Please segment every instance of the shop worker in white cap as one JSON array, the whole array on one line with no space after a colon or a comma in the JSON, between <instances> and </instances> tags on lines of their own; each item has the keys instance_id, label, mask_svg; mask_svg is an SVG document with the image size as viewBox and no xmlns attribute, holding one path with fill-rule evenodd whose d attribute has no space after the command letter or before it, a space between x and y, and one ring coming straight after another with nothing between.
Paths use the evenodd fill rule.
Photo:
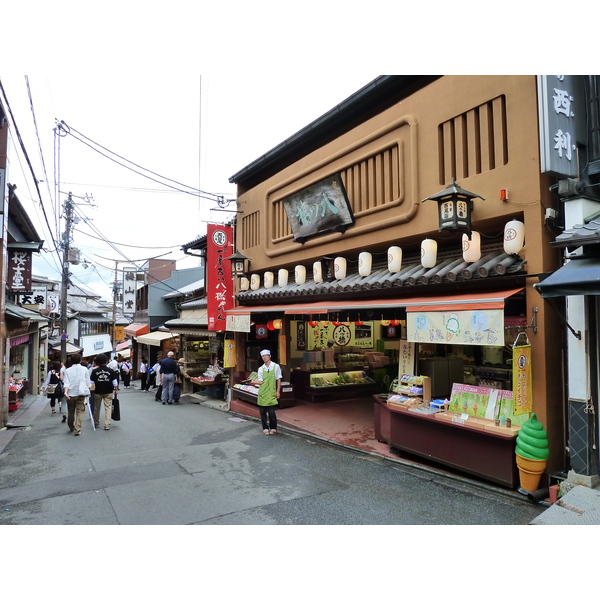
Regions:
<instances>
[{"instance_id":1,"label":"shop worker in white cap","mask_svg":"<svg viewBox=\"0 0 600 600\"><path fill-rule=\"evenodd\" d=\"M258 402L263 430L263 434L277 434L277 419L275 409L278 403L280 396L280 388L282 376L281 369L279 365L271 361L270 351L265 349L260 352L263 363L258 369L258 379L251 381L253 385L259 386L258 397Z\"/></svg>"}]
</instances>

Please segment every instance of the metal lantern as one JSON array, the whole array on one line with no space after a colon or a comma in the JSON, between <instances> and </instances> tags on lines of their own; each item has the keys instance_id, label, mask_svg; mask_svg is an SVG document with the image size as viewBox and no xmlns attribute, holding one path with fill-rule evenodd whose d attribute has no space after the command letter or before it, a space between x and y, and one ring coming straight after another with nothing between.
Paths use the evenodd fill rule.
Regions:
<instances>
[{"instance_id":1,"label":"metal lantern","mask_svg":"<svg viewBox=\"0 0 600 600\"><path fill-rule=\"evenodd\" d=\"M472 199L476 198L485 199L478 195L465 190L456 184L453 177L450 185L445 189L421 201L424 202L430 200L437 202L438 206L439 231L446 230L467 233L470 237L471 227Z\"/></svg>"},{"instance_id":2,"label":"metal lantern","mask_svg":"<svg viewBox=\"0 0 600 600\"><path fill-rule=\"evenodd\" d=\"M241 277L245 276L250 267L250 260L245 256L238 252L236 252L230 256L225 258L225 260L231 260L231 269L232 275L236 276ZM246 265L246 260L248 262Z\"/></svg>"}]
</instances>

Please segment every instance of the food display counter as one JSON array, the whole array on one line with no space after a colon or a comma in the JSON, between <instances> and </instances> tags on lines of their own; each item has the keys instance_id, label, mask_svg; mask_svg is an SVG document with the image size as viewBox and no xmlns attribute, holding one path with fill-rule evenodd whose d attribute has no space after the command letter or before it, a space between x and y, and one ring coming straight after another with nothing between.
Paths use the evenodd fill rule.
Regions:
<instances>
[{"instance_id":1,"label":"food display counter","mask_svg":"<svg viewBox=\"0 0 600 600\"><path fill-rule=\"evenodd\" d=\"M258 397L258 387L241 382L233 385L231 389L233 395L237 398L256 405ZM294 388L291 383L281 381L281 389L280 396L278 404L280 408L285 408L293 406L296 404L296 400L294 392Z\"/></svg>"},{"instance_id":2,"label":"food display counter","mask_svg":"<svg viewBox=\"0 0 600 600\"><path fill-rule=\"evenodd\" d=\"M516 435L520 427L516 425L510 427L498 425L494 420L473 417L463 414L425 407L410 408L387 402L386 394L375 394L374 401L375 436L378 441L387 443L394 448L456 469L510 488L517 488L519 484L519 476L515 458Z\"/></svg>"}]
</instances>

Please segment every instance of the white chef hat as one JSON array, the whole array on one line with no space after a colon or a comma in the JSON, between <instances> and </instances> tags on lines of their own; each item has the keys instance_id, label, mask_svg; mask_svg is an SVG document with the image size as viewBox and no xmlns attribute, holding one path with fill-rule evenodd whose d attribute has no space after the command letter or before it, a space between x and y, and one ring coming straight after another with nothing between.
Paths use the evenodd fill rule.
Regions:
<instances>
[{"instance_id":1,"label":"white chef hat","mask_svg":"<svg viewBox=\"0 0 600 600\"><path fill-rule=\"evenodd\" d=\"M265 355L271 355L270 350L265 349L260 352L261 357Z\"/></svg>"}]
</instances>

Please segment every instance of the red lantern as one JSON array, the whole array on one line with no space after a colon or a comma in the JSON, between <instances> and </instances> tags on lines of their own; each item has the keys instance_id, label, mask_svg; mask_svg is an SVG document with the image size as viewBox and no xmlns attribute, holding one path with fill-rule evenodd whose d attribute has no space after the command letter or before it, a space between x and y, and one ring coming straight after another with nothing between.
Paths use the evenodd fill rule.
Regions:
<instances>
[{"instance_id":1,"label":"red lantern","mask_svg":"<svg viewBox=\"0 0 600 600\"><path fill-rule=\"evenodd\" d=\"M275 328L273 324L273 321L269 321L268 320L267 325L268 330L273 331Z\"/></svg>"},{"instance_id":2,"label":"red lantern","mask_svg":"<svg viewBox=\"0 0 600 600\"><path fill-rule=\"evenodd\" d=\"M393 326L397 326L401 324L401 321L394 319L390 321L390 324Z\"/></svg>"},{"instance_id":3,"label":"red lantern","mask_svg":"<svg viewBox=\"0 0 600 600\"><path fill-rule=\"evenodd\" d=\"M359 320L354 322L355 326L362 326L363 324L363 322Z\"/></svg>"},{"instance_id":4,"label":"red lantern","mask_svg":"<svg viewBox=\"0 0 600 600\"><path fill-rule=\"evenodd\" d=\"M318 322L317 322L310 320L308 322L309 326L314 328L318 326Z\"/></svg>"}]
</instances>

